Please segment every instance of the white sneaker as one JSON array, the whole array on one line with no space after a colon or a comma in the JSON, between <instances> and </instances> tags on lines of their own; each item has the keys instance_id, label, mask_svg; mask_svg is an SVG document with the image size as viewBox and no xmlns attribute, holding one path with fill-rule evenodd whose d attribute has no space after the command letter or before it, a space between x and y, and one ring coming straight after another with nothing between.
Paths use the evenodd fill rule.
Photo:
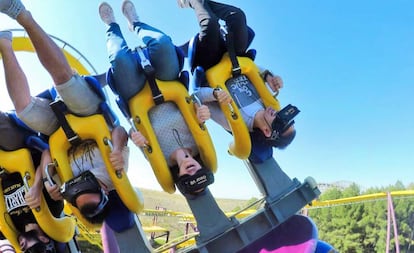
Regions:
<instances>
[{"instance_id":1,"label":"white sneaker","mask_svg":"<svg viewBox=\"0 0 414 253\"><path fill-rule=\"evenodd\" d=\"M189 0L177 0L177 3L180 8L191 8Z\"/></svg>"},{"instance_id":2,"label":"white sneaker","mask_svg":"<svg viewBox=\"0 0 414 253\"><path fill-rule=\"evenodd\" d=\"M139 22L139 18L136 12L136 10L134 5L131 1L127 0L124 0L122 4L122 10L123 14L126 18L128 20L129 26L130 31L134 31L134 22Z\"/></svg>"},{"instance_id":3,"label":"white sneaker","mask_svg":"<svg viewBox=\"0 0 414 253\"><path fill-rule=\"evenodd\" d=\"M101 19L104 23L108 25L116 22L115 19L113 10L111 6L106 2L102 2L99 7L99 14L101 18Z\"/></svg>"}]
</instances>

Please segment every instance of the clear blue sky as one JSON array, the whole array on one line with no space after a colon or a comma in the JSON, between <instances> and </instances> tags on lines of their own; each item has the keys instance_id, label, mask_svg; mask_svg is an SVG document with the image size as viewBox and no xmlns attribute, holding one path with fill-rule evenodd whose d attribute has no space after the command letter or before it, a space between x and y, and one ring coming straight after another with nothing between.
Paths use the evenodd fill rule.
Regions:
<instances>
[{"instance_id":1,"label":"clear blue sky","mask_svg":"<svg viewBox=\"0 0 414 253\"><path fill-rule=\"evenodd\" d=\"M283 105L291 103L302 109L296 120L297 138L285 151L275 151L275 158L288 175L301 181L308 176L313 176L318 182L329 183L345 180L359 184L362 188L394 184L398 179L406 185L414 180L414 116L410 111L414 106L414 2L410 0L327 1L310 1L248 0L242 1L228 0L224 3L236 4L246 11L249 25L257 32L252 47L258 50L256 62L278 74L284 79L285 86L278 97ZM109 66L105 45L105 27L97 14L100 1L22 0L47 32L69 43L86 56L98 72L105 72ZM222 130L209 122L210 131L217 148L219 166L215 184L210 187L215 197L246 198L260 195L242 162L229 156L226 150L231 138ZM142 21L147 22L168 33L176 44L182 44L199 30L192 9L178 9L175 0L135 0L135 4ZM160 189L148 164L136 148L130 145L132 150L130 172L131 180L139 187ZM24 66L31 80L33 91L39 91L53 84L37 71L33 71L33 62ZM126 22L120 11L121 1L109 0L116 13L116 17L131 47L137 45L137 38L128 31ZM20 28L6 16L0 15L0 29ZM1 84L1 109L11 109L5 90ZM30 56L23 55L24 60Z\"/></svg>"}]
</instances>

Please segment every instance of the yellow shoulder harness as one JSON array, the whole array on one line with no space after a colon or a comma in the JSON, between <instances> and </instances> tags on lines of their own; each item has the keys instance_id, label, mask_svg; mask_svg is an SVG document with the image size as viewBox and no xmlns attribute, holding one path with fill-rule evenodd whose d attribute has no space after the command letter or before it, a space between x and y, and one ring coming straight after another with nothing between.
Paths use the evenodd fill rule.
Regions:
<instances>
[{"instance_id":1,"label":"yellow shoulder harness","mask_svg":"<svg viewBox=\"0 0 414 253\"><path fill-rule=\"evenodd\" d=\"M229 107L225 106L220 106L225 115L231 127L234 138L234 142L230 145L229 152L241 159L247 159L251 151L251 145L249 132L242 118L238 108L233 101L232 106L233 113L230 112ZM269 91L260 75L258 67L255 64L249 57L237 57L238 62L241 69L241 73L249 79L255 87L265 106L271 106L276 110L280 110L280 105L277 99L274 98ZM232 76L232 64L227 52L222 58L220 62L206 71L206 77L212 88L220 88L228 92L229 92L225 84ZM233 114L238 116L233 116Z\"/></svg>"},{"instance_id":2,"label":"yellow shoulder harness","mask_svg":"<svg viewBox=\"0 0 414 253\"><path fill-rule=\"evenodd\" d=\"M107 140L111 140L111 134L103 116L99 114L83 117L79 117L71 114L67 114L66 117L71 127L78 135L82 139L91 139L95 140L98 146L110 177L120 198L129 210L135 213L141 212L143 208L143 199L140 193L135 190L124 171L119 176L109 160L110 148L107 144ZM49 142L51 155L56 167L56 169L61 180L65 182L74 177L72 171L67 153L71 145L66 136L62 128L60 128L50 136ZM78 209L70 205L73 212L83 223L91 227L96 227L82 218Z\"/></svg>"},{"instance_id":3,"label":"yellow shoulder harness","mask_svg":"<svg viewBox=\"0 0 414 253\"><path fill-rule=\"evenodd\" d=\"M61 242L68 242L73 238L75 231L75 220L71 217L56 218L52 215L42 193L40 209L32 210L34 216L42 230L50 237L55 240ZM24 148L13 151L8 151L8 152L0 150L0 167L4 169L7 173L19 173L24 181L27 180L28 186L33 185L35 176L35 170L30 152L29 150ZM18 244L16 230L11 221L6 221L5 215L0 215L0 220L1 230L5 236L13 245L15 249L20 249L19 242ZM7 212L2 188L0 186L0 191L1 195L0 200L0 209L3 214Z\"/></svg>"},{"instance_id":4,"label":"yellow shoulder harness","mask_svg":"<svg viewBox=\"0 0 414 253\"><path fill-rule=\"evenodd\" d=\"M154 102L148 82L141 91L129 100L128 104L132 118L137 129L145 136L149 143L149 148L145 148L145 154L149 161L157 179L164 191L171 193L175 193L175 187L170 170L164 157L160 147L148 116L148 112L152 107L156 106ZM181 112L186 122L197 145L202 160L205 166L215 172L217 168L217 160L213 144L207 129L204 125L200 126L196 118L193 101L184 86L179 81L163 81L157 80L157 84L166 102L170 101L175 103Z\"/></svg>"}]
</instances>

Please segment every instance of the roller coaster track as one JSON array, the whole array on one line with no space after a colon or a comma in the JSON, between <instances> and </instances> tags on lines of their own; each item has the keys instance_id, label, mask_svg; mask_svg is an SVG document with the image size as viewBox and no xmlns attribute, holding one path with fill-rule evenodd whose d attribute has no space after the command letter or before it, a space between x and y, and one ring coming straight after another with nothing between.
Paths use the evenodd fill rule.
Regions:
<instances>
[{"instance_id":1,"label":"roller coaster track","mask_svg":"<svg viewBox=\"0 0 414 253\"><path fill-rule=\"evenodd\" d=\"M56 43L62 50L70 65L73 68L81 75L97 74L97 71L84 55L68 43L52 35L49 35ZM35 50L27 34L24 29L10 29L13 33L13 47L14 51L33 52L34 54Z\"/></svg>"},{"instance_id":2,"label":"roller coaster track","mask_svg":"<svg viewBox=\"0 0 414 253\"><path fill-rule=\"evenodd\" d=\"M404 191L398 191L377 193L331 200L316 200L309 204L302 209L306 210L320 208L327 208L344 205L356 204L375 201L386 200L390 195L393 199L410 198L414 198L414 190L406 190ZM70 65L81 75L97 74L97 72L91 63L87 59L87 58L72 46L66 42L52 35L49 35L61 48ZM29 38L23 29L9 29L14 33L13 45L13 49L17 51L36 52ZM141 215L154 216L152 215L181 217L184 222L194 222L194 218L192 214L167 210L144 209ZM182 246L187 246L195 243L194 237L199 233L191 233L175 239L155 250L155 252L164 252L170 248ZM78 227L80 235L86 240L102 249L102 244L99 233L89 229L78 221ZM252 209L253 205L264 200L261 199L238 212L227 213L228 216L233 216L238 218L242 218L253 214L258 210ZM144 231L148 233L154 232L155 227L144 227ZM164 231L166 229L157 226L156 229Z\"/></svg>"},{"instance_id":3,"label":"roller coaster track","mask_svg":"<svg viewBox=\"0 0 414 253\"><path fill-rule=\"evenodd\" d=\"M353 204L369 202L381 200L386 200L388 195L387 191L380 193L368 194L364 195L344 198L332 200L327 200L319 201L321 200L316 200L303 208L305 209L311 209L322 208ZM406 190L404 191L393 191L389 193L393 199L406 198L414 198L414 190Z\"/></svg>"}]
</instances>

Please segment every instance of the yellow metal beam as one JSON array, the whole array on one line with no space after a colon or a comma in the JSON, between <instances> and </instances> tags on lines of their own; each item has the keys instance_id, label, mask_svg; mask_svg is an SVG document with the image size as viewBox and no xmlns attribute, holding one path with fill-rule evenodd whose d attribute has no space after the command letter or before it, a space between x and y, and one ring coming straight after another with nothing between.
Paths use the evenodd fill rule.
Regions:
<instances>
[{"instance_id":1,"label":"yellow metal beam","mask_svg":"<svg viewBox=\"0 0 414 253\"><path fill-rule=\"evenodd\" d=\"M340 205L344 205L358 203L371 201L385 199L387 198L387 192L383 192L381 193L377 193L358 196L338 199L332 200L325 200L323 201L315 200L310 204L304 207L304 209L320 208L324 207L328 207ZM414 197L414 190L406 190L404 191L396 191L390 192L391 196L394 197Z\"/></svg>"}]
</instances>

